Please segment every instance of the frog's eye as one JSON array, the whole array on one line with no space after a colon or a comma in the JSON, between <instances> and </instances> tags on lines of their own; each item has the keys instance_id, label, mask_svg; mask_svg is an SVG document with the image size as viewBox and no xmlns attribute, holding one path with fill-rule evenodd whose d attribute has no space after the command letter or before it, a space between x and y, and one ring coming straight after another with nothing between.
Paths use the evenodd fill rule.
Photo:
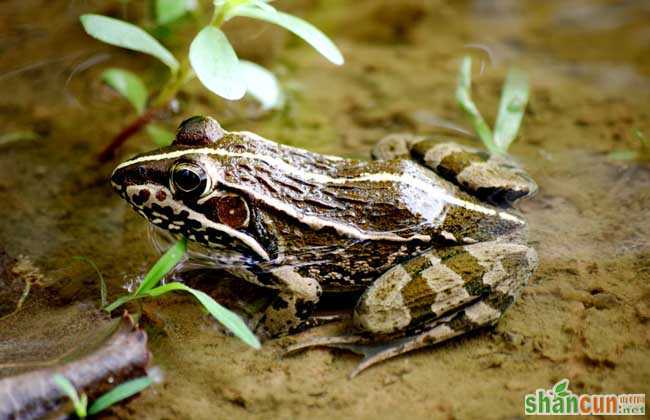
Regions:
<instances>
[{"instance_id":1,"label":"frog's eye","mask_svg":"<svg viewBox=\"0 0 650 420\"><path fill-rule=\"evenodd\" d=\"M212 186L210 179L207 175L205 170L199 165L192 163L179 163L172 167L170 184L171 188L174 193L197 196L203 195L209 192Z\"/></svg>"},{"instance_id":2,"label":"frog's eye","mask_svg":"<svg viewBox=\"0 0 650 420\"><path fill-rule=\"evenodd\" d=\"M217 204L217 214L220 222L234 228L240 228L248 225L250 218L250 211L247 202L242 197L235 195L226 195L219 198Z\"/></svg>"}]
</instances>

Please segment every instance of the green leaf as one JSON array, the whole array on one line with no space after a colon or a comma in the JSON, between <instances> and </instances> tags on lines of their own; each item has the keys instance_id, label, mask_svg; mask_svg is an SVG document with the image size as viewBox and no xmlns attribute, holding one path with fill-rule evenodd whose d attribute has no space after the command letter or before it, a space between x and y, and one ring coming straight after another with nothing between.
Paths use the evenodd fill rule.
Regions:
<instances>
[{"instance_id":1,"label":"green leaf","mask_svg":"<svg viewBox=\"0 0 650 420\"><path fill-rule=\"evenodd\" d=\"M138 299L144 297L133 294L131 295L125 295L120 297L113 302L109 305L103 308L104 310L105 311L109 313L128 302L134 300Z\"/></svg>"},{"instance_id":2,"label":"green leaf","mask_svg":"<svg viewBox=\"0 0 650 420\"><path fill-rule=\"evenodd\" d=\"M92 14L85 14L79 18L86 32L93 37L108 44L148 54L157 58L165 64L175 73L179 67L179 63L171 53L154 38L142 29L130 23L116 19L100 15Z\"/></svg>"},{"instance_id":3,"label":"green leaf","mask_svg":"<svg viewBox=\"0 0 650 420\"><path fill-rule=\"evenodd\" d=\"M41 138L38 134L34 132L24 130L26 131L20 131L8 132L0 135L0 146L11 143L21 141L35 140Z\"/></svg>"},{"instance_id":4,"label":"green leaf","mask_svg":"<svg viewBox=\"0 0 650 420\"><path fill-rule=\"evenodd\" d=\"M148 387L153 383L152 379L147 376L145 376L125 382L117 386L110 391L102 395L93 402L88 410L88 415L94 415L102 411L118 402L130 397L140 392Z\"/></svg>"},{"instance_id":5,"label":"green leaf","mask_svg":"<svg viewBox=\"0 0 650 420\"><path fill-rule=\"evenodd\" d=\"M191 65L198 78L205 87L216 94L226 99L233 100L241 99L246 91L246 85L240 71L239 61L230 43L222 31L212 26L206 26L197 35L191 43L189 56Z\"/></svg>"},{"instance_id":6,"label":"green leaf","mask_svg":"<svg viewBox=\"0 0 650 420\"><path fill-rule=\"evenodd\" d=\"M219 304L207 294L203 292L189 287L184 284L177 282L172 282L147 291L143 295L154 297L173 291L184 291L192 294L203 306L208 312L236 336L253 348L258 349L261 347L259 340L251 331L246 324L238 315Z\"/></svg>"},{"instance_id":7,"label":"green leaf","mask_svg":"<svg viewBox=\"0 0 650 420\"><path fill-rule=\"evenodd\" d=\"M493 153L502 153L494 143L492 133L490 128L483 118L478 109L471 98L471 57L465 56L461 64L456 92L456 98L460 106L470 118L472 124L477 134L489 151Z\"/></svg>"},{"instance_id":8,"label":"green leaf","mask_svg":"<svg viewBox=\"0 0 650 420\"><path fill-rule=\"evenodd\" d=\"M160 280L172 270L181 260L185 254L187 247L187 240L184 238L179 240L166 251L153 266L145 276L142 282L134 294L139 295L149 290L158 284Z\"/></svg>"},{"instance_id":9,"label":"green leaf","mask_svg":"<svg viewBox=\"0 0 650 420\"><path fill-rule=\"evenodd\" d=\"M154 124L147 124L146 130L149 135L155 144L160 147L165 147L171 145L175 137L174 133L158 125Z\"/></svg>"},{"instance_id":10,"label":"green leaf","mask_svg":"<svg viewBox=\"0 0 650 420\"><path fill-rule=\"evenodd\" d=\"M277 11L274 7L267 3L272 0L250 0L250 4L261 9L273 12Z\"/></svg>"},{"instance_id":11,"label":"green leaf","mask_svg":"<svg viewBox=\"0 0 650 420\"><path fill-rule=\"evenodd\" d=\"M529 95L529 89L528 80L526 74L516 68L509 71L504 83L498 112L494 130L494 144L504 153L506 153L510 145L515 139L524 115Z\"/></svg>"},{"instance_id":12,"label":"green leaf","mask_svg":"<svg viewBox=\"0 0 650 420\"><path fill-rule=\"evenodd\" d=\"M79 418L85 418L87 414L86 407L87 409L87 398L84 393L80 398L74 386L66 377L61 374L55 374L53 379L56 384L68 397L72 402L76 413Z\"/></svg>"},{"instance_id":13,"label":"green leaf","mask_svg":"<svg viewBox=\"0 0 650 420\"><path fill-rule=\"evenodd\" d=\"M283 101L283 95L279 84L273 73L255 63L243 60L240 60L240 65L244 79L247 86L247 93L257 99L262 105L263 109L281 108Z\"/></svg>"},{"instance_id":14,"label":"green leaf","mask_svg":"<svg viewBox=\"0 0 650 420\"><path fill-rule=\"evenodd\" d=\"M144 112L149 94L146 87L140 78L132 72L126 70L115 68L111 68L102 73L102 80L128 100L140 115Z\"/></svg>"},{"instance_id":15,"label":"green leaf","mask_svg":"<svg viewBox=\"0 0 650 420\"><path fill-rule=\"evenodd\" d=\"M327 59L337 65L341 65L345 62L342 54L336 46L326 35L313 25L295 16L267 8L261 8L258 3L257 7L252 5L244 5L234 8L228 17L239 16L252 18L269 22L280 26L288 30L301 38Z\"/></svg>"},{"instance_id":16,"label":"green leaf","mask_svg":"<svg viewBox=\"0 0 650 420\"><path fill-rule=\"evenodd\" d=\"M155 5L155 9L156 23L160 25L165 25L178 19L184 15L189 11L193 9L194 2L187 0L156 0Z\"/></svg>"},{"instance_id":17,"label":"green leaf","mask_svg":"<svg viewBox=\"0 0 650 420\"><path fill-rule=\"evenodd\" d=\"M637 159L639 157L639 153L637 151L629 150L617 150L609 153L609 157L612 159L617 160L621 160L628 161Z\"/></svg>"}]
</instances>

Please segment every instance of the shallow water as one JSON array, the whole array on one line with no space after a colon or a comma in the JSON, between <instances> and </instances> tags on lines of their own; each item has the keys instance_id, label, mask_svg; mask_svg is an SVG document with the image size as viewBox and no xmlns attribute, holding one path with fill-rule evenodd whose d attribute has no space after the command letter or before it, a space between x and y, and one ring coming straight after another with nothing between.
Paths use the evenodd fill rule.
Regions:
<instances>
[{"instance_id":1,"label":"shallow water","mask_svg":"<svg viewBox=\"0 0 650 420\"><path fill-rule=\"evenodd\" d=\"M167 122L170 128L191 114L211 114L230 130L248 130L285 143L328 153L365 158L375 141L392 132L445 135L441 120L469 128L453 97L459 58L468 53L486 64L482 75L475 74L474 97L487 120L493 122L503 77L511 64L525 69L531 81L531 97L521 134L510 150L540 185L540 194L520 206L531 226L531 242L540 255L540 265L528 288L495 329L402 357L374 367L351 382L345 377L359 360L349 354L316 349L288 359L279 357L286 340L274 340L257 353L222 332L188 297L177 295L144 304L145 324L156 364L164 371L166 381L112 412L121 417L267 418L296 417L512 418L523 414L523 395L569 377L574 393L650 392L650 222L650 168L646 165L610 160L609 151L636 148L635 128L650 136L650 6L640 1L360 1L304 2L277 5L310 19L333 36L348 61L338 69L281 31L246 25L227 25L242 56L256 59L273 69L289 89L289 107L282 114L260 115L253 103L228 105L194 85L181 97L181 111ZM127 105L98 81L101 71L111 65L142 71L153 84L164 71L140 56L103 46L84 35L76 19L81 12L121 12L107 2L64 2L8 1L0 18L0 134L20 130L34 131L42 138L0 146L0 244L12 256L25 256L43 276L19 313L0 321L0 377L30 368L32 362L56 358L107 319L97 311L99 288L94 270L70 258L81 255L94 260L109 283L111 298L123 292L121 288L142 274L157 257L146 237L146 223L113 194L107 181L114 162L99 167L93 157L134 115ZM145 135L136 136L118 158L153 148ZM2 291L0 309L8 312L21 291Z\"/></svg>"}]
</instances>

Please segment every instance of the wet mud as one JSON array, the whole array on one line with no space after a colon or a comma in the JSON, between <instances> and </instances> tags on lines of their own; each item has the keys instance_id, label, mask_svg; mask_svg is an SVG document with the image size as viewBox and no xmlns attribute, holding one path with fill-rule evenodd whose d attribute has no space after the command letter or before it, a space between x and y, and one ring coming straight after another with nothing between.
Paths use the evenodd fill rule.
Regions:
<instances>
[{"instance_id":1,"label":"wet mud","mask_svg":"<svg viewBox=\"0 0 650 420\"><path fill-rule=\"evenodd\" d=\"M190 114L212 114L227 130L249 130L274 140L319 152L367 158L374 142L395 131L443 137L470 126L453 99L457 70L463 54L475 56L474 98L488 121L494 121L501 84L510 65L525 69L531 81L531 97L520 135L510 150L541 187L537 196L518 206L530 223L530 241L539 253L540 265L523 294L495 328L383 363L349 381L347 375L360 359L346 352L316 349L283 359L282 351L291 338L270 341L258 352L229 336L187 296L173 295L143 303L141 323L148 333L153 362L164 372L164 381L104 415L125 418L513 418L523 416L523 395L568 377L574 393L650 393L650 166L608 157L611 151L638 148L635 129L650 137L650 33L647 26L650 10L644 2L579 1L319 1L300 0L277 5L307 18L332 35L346 57L346 66L335 68L292 37L276 29L234 22L224 29L234 38L241 56L255 59L277 72L287 91L288 106L280 113L262 114L253 102L226 103L193 83L180 97L180 112L165 122L170 129ZM136 116L126 103L100 83L99 76L107 66L122 66L142 73L153 86L165 70L150 59L99 44L83 34L76 17L83 12L121 13L107 2L8 1L0 18L0 133L31 131L39 138L0 145L0 245L7 255L0 253L0 378L18 374L65 355L78 339L110 321L99 309L99 284L96 273L74 255L93 259L107 280L111 299L121 294L145 272L157 256L147 238L147 224L112 192L107 178L116 162L99 165L94 158L114 135ZM155 147L142 132L121 150L118 159ZM217 274L198 283L218 297L217 285L232 282ZM232 286L223 298L234 301L255 295L247 287ZM13 311L28 282L35 284L18 312ZM475 138L464 137L468 144L479 144Z\"/></svg>"}]
</instances>

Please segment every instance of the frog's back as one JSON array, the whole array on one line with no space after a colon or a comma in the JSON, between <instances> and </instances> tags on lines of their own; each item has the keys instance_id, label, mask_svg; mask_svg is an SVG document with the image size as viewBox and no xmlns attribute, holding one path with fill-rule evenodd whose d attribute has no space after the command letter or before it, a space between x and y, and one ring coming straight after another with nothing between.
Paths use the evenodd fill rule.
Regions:
<instances>
[{"instance_id":1,"label":"frog's back","mask_svg":"<svg viewBox=\"0 0 650 420\"><path fill-rule=\"evenodd\" d=\"M236 160L228 159L224 173L225 183L239 186L252 197L273 210L282 212L302 222L304 228L318 231L328 228L343 236L364 240L382 240L399 242L416 241L422 242L459 240L476 241L491 239L491 231L507 229L509 225L519 224L519 220L479 201L429 170L410 160L362 161L318 154L269 141L251 133L234 133L220 141L220 148L238 156Z\"/></svg>"}]
</instances>

